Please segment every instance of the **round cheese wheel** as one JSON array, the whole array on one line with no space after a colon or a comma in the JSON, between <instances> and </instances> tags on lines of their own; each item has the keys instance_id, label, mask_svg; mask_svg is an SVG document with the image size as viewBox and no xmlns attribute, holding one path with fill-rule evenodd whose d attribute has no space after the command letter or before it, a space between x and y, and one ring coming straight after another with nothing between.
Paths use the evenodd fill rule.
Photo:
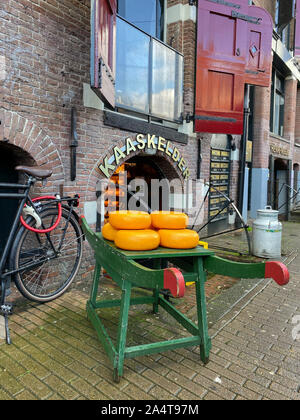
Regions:
<instances>
[{"instance_id":1,"label":"round cheese wheel","mask_svg":"<svg viewBox=\"0 0 300 420\"><path fill-rule=\"evenodd\" d=\"M102 230L102 234L104 238L110 241L114 241L116 233L119 231L109 224L111 223L107 223L103 226Z\"/></svg>"},{"instance_id":2,"label":"round cheese wheel","mask_svg":"<svg viewBox=\"0 0 300 420\"><path fill-rule=\"evenodd\" d=\"M199 241L199 237L198 233L192 230L185 229L177 230L170 230L162 229L158 232L160 236L160 244L162 247L178 249L190 249L194 248L198 245Z\"/></svg>"},{"instance_id":3,"label":"round cheese wheel","mask_svg":"<svg viewBox=\"0 0 300 420\"><path fill-rule=\"evenodd\" d=\"M158 248L160 243L160 236L158 232L148 229L143 230L119 230L115 237L115 245L119 248L124 250L135 251L141 251L152 250Z\"/></svg>"},{"instance_id":4,"label":"round cheese wheel","mask_svg":"<svg viewBox=\"0 0 300 420\"><path fill-rule=\"evenodd\" d=\"M115 212L111 212L109 216L109 222L115 229L122 230L133 230L148 229L151 225L151 217L148 213L144 212L136 211L117 211Z\"/></svg>"},{"instance_id":5,"label":"round cheese wheel","mask_svg":"<svg viewBox=\"0 0 300 420\"><path fill-rule=\"evenodd\" d=\"M153 212L151 215L152 222L152 226L159 229L184 229L187 227L188 223L188 217L185 213L173 212L162 211L158 212Z\"/></svg>"}]
</instances>

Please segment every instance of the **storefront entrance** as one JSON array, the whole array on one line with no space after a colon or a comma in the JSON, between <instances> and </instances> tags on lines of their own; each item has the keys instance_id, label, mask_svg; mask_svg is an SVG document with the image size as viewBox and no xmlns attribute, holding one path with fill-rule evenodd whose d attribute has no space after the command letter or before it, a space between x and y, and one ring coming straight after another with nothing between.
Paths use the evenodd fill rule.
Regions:
<instances>
[{"instance_id":1,"label":"storefront entrance","mask_svg":"<svg viewBox=\"0 0 300 420\"><path fill-rule=\"evenodd\" d=\"M269 197L268 201L272 208L279 211L279 215L283 218L288 218L290 206L290 198L292 195L291 188L294 188L291 184L292 175L291 170L291 161L285 159L277 158L273 156L270 156L270 169L269 189L268 193Z\"/></svg>"},{"instance_id":2,"label":"storefront entrance","mask_svg":"<svg viewBox=\"0 0 300 420\"><path fill-rule=\"evenodd\" d=\"M176 184L182 186L182 182L179 178L175 168L163 157L157 155L153 156L138 155L131 158L118 167L114 174L110 178L111 182L106 191L103 214L98 219L98 230L100 225L108 221L109 213L116 210L125 210L135 205L137 210L149 212L156 210L166 210L173 209L175 198L180 200L180 195L182 196L184 190L174 192L168 183L164 183L164 179L170 181L176 178ZM155 181L160 184L159 192L153 196L153 182Z\"/></svg>"}]
</instances>

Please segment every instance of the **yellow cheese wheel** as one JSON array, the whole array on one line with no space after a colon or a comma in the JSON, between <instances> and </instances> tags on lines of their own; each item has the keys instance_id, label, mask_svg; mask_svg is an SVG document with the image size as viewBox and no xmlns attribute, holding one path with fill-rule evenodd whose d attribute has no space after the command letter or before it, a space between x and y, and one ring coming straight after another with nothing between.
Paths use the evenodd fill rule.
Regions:
<instances>
[{"instance_id":1,"label":"yellow cheese wheel","mask_svg":"<svg viewBox=\"0 0 300 420\"><path fill-rule=\"evenodd\" d=\"M102 234L104 238L110 241L114 241L116 233L119 231L109 224L111 223L107 223L103 226L102 230Z\"/></svg>"},{"instance_id":2,"label":"yellow cheese wheel","mask_svg":"<svg viewBox=\"0 0 300 420\"><path fill-rule=\"evenodd\" d=\"M162 247L178 249L191 249L197 246L199 241L199 237L198 233L192 230L185 229L177 230L172 230L162 229L158 232L160 236L160 244Z\"/></svg>"},{"instance_id":3,"label":"yellow cheese wheel","mask_svg":"<svg viewBox=\"0 0 300 420\"><path fill-rule=\"evenodd\" d=\"M187 227L188 223L188 217L185 213L173 212L162 211L158 212L153 212L151 215L152 223L153 227L160 229L184 229Z\"/></svg>"},{"instance_id":4,"label":"yellow cheese wheel","mask_svg":"<svg viewBox=\"0 0 300 420\"><path fill-rule=\"evenodd\" d=\"M160 236L158 232L148 229L143 230L119 230L115 237L115 245L119 248L124 250L135 251L141 251L152 250L158 248L160 243Z\"/></svg>"},{"instance_id":5,"label":"yellow cheese wheel","mask_svg":"<svg viewBox=\"0 0 300 420\"><path fill-rule=\"evenodd\" d=\"M136 211L117 211L115 212L111 212L109 216L109 222L115 229L124 230L133 230L148 229L151 225L151 217L148 213L144 212Z\"/></svg>"}]
</instances>

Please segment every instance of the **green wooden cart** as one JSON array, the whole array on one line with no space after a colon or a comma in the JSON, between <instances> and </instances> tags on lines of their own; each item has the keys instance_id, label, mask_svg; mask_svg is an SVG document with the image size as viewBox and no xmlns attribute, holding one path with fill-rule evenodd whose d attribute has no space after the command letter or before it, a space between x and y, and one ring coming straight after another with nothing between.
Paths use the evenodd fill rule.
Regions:
<instances>
[{"instance_id":1,"label":"green wooden cart","mask_svg":"<svg viewBox=\"0 0 300 420\"><path fill-rule=\"evenodd\" d=\"M211 347L211 341L208 332L205 291L206 271L238 278L272 278L280 285L288 284L289 274L287 269L281 262L273 262L249 264L229 261L218 257L210 250L206 250L199 246L190 250L178 250L161 248L151 251L124 251L116 248L113 243L105 240L101 234L94 233L89 227L84 217L82 217L82 227L87 239L95 253L96 264L90 298L87 303L87 313L108 356L112 362L114 381L118 382L123 375L124 359L192 346L199 346L201 361L208 364ZM138 305L141 304L153 304L153 312L157 313L160 305L191 335L187 337L128 347L126 343L129 311L130 305ZM198 324L193 322L178 310L159 292L163 289L168 289L174 297L183 297L186 282L195 282L197 313ZM97 300L102 267L103 267L122 290L121 300ZM98 308L120 307L118 330L116 345L114 345L103 323L97 313ZM154 292L150 296L131 298L132 287L148 288ZM139 260L151 260L154 268L150 269L140 264ZM170 262L173 268L161 268L166 261Z\"/></svg>"}]
</instances>

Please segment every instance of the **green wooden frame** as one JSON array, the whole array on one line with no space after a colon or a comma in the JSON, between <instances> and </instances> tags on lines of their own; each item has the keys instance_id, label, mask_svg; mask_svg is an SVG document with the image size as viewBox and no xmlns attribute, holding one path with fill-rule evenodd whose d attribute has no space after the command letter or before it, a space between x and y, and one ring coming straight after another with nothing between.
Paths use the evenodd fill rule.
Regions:
<instances>
[{"instance_id":1,"label":"green wooden frame","mask_svg":"<svg viewBox=\"0 0 300 420\"><path fill-rule=\"evenodd\" d=\"M208 363L211 346L211 341L208 331L205 290L206 270L215 273L234 277L265 278L265 263L249 264L239 263L216 257L211 250L206 250L199 246L190 250L178 250L163 248L159 248L153 251L143 251L137 252L120 250L111 242L104 240L101 234L93 233L83 217L82 228L95 253L96 264L90 298L87 303L87 314L113 366L114 379L117 383L123 375L124 359L131 358L171 350L193 346L199 346L202 363ZM130 305L149 304L153 306L153 312L157 313L161 306L167 313L192 335L188 337L128 347L126 343L127 337L128 317ZM164 271L161 267L163 261L168 261L181 269L186 283L194 280L196 289L197 325L178 310L158 292L164 288ZM116 345L114 345L103 323L97 313L98 308L120 307L118 330ZM102 268L106 270L122 291L121 299L115 300L97 300ZM152 290L152 296L145 296L132 298L131 294L133 287L142 287ZM154 265L154 269L147 268L138 263L138 260L152 259Z\"/></svg>"}]
</instances>

